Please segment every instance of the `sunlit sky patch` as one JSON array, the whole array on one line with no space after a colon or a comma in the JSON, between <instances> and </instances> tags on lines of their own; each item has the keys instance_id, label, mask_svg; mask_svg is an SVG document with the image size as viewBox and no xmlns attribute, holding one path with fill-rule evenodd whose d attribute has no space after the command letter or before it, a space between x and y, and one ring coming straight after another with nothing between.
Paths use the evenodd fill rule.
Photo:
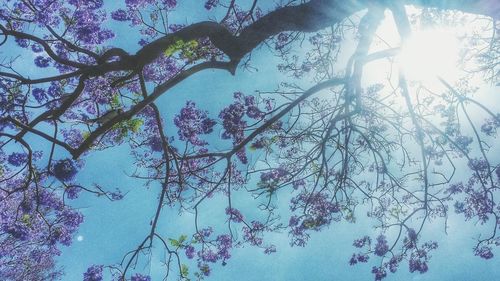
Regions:
<instances>
[{"instance_id":1,"label":"sunlit sky patch","mask_svg":"<svg viewBox=\"0 0 500 281\"><path fill-rule=\"evenodd\" d=\"M460 72L457 67L460 43L451 29L440 28L415 31L411 36L408 41L404 42L402 46L401 52L397 59L403 71L407 77L413 80L427 81L434 79L438 76L454 80L457 78Z\"/></svg>"}]
</instances>

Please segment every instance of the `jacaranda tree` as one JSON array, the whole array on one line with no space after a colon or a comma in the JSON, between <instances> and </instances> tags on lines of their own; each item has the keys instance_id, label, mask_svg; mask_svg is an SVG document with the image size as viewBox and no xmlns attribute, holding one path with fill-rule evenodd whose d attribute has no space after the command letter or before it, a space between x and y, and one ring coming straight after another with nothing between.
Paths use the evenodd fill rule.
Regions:
<instances>
[{"instance_id":1,"label":"jacaranda tree","mask_svg":"<svg viewBox=\"0 0 500 281\"><path fill-rule=\"evenodd\" d=\"M154 251L165 253L166 279L207 279L214 264L226 264L234 247L251 246L262 248L266 255L279 250L265 239L266 232L287 232L291 246L305 246L312 232L320 231L339 221L355 222L357 217L367 216L372 220L378 235L353 234L353 254L345 256L346 266L370 262L375 281L401 269L423 274L431 267L430 256L440 244L420 238L429 223L439 221L444 224L451 213L482 225L473 252L479 258L491 260L500 241L500 204L500 166L494 154L500 115L496 112L497 96L476 100L477 80L495 88L500 78L500 4L494 0L313 0L261 1L219 0L197 1L210 16L194 15L174 16L182 4L175 0L5 0L0 2L0 280L64 280L63 273L55 260L62 246L69 246L84 217L72 204L84 192L114 201L122 199L125 193L105 186L80 184L75 177L85 173L85 161L92 153L128 143L137 171L132 176L161 187L157 198L151 198L157 209L142 241L114 264L89 264L82 280L97 281L109 276L115 280L151 280L135 266ZM157 100L179 84L197 83L196 73L211 70L231 73L252 71L252 53L265 48L283 78L275 91L227 93L226 105L216 112L188 99L171 120L165 119ZM456 25L465 22L481 22L479 31L461 35L461 78L451 81L443 75L435 75L436 89L408 75L397 59L414 32L425 26ZM158 230L163 214L194 212L193 232L175 238ZM223 198L226 217L218 228L200 221L199 210L213 198ZM380 24L390 17L398 34L398 45L383 44L383 34L376 34ZM235 194L257 202L259 216L232 203ZM126 26L137 40L127 47L118 45L128 40L116 37L114 29ZM368 84L367 67L380 64L378 72L387 78ZM289 205L280 207L275 198L287 198ZM430 71L438 66L431 63L424 65Z\"/></svg>"}]
</instances>

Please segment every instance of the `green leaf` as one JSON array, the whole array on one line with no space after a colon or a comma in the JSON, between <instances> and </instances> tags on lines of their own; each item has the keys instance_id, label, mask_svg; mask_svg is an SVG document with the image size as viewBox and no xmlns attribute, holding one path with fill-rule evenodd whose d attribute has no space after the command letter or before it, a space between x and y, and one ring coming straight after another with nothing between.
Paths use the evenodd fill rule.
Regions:
<instances>
[{"instance_id":1,"label":"green leaf","mask_svg":"<svg viewBox=\"0 0 500 281\"><path fill-rule=\"evenodd\" d=\"M169 46L165 49L164 54L166 56L171 56L178 51L181 51L183 56L187 57L188 58L192 58L194 55L194 50L198 47L198 43L196 40L192 40L187 42L185 42L181 39L176 39L174 43Z\"/></svg>"},{"instance_id":2,"label":"green leaf","mask_svg":"<svg viewBox=\"0 0 500 281\"><path fill-rule=\"evenodd\" d=\"M114 94L111 100L110 104L112 108L117 108L121 107L121 105L120 101L119 96L118 94Z\"/></svg>"},{"instance_id":3,"label":"green leaf","mask_svg":"<svg viewBox=\"0 0 500 281\"><path fill-rule=\"evenodd\" d=\"M29 214L24 214L21 219L22 222L27 225L30 225L30 220L31 218Z\"/></svg>"},{"instance_id":4,"label":"green leaf","mask_svg":"<svg viewBox=\"0 0 500 281\"><path fill-rule=\"evenodd\" d=\"M187 236L185 235L181 235L178 240L180 244L181 243L182 244L185 240L186 242Z\"/></svg>"},{"instance_id":5,"label":"green leaf","mask_svg":"<svg viewBox=\"0 0 500 281\"><path fill-rule=\"evenodd\" d=\"M178 240L170 238L169 237L170 244L174 247L180 247L181 245Z\"/></svg>"},{"instance_id":6,"label":"green leaf","mask_svg":"<svg viewBox=\"0 0 500 281\"><path fill-rule=\"evenodd\" d=\"M183 277L187 277L189 274L189 269L187 265L183 264L181 266L181 274Z\"/></svg>"},{"instance_id":7,"label":"green leaf","mask_svg":"<svg viewBox=\"0 0 500 281\"><path fill-rule=\"evenodd\" d=\"M91 135L89 134L91 133L86 131L82 133L82 137L84 141L86 139Z\"/></svg>"},{"instance_id":8,"label":"green leaf","mask_svg":"<svg viewBox=\"0 0 500 281\"><path fill-rule=\"evenodd\" d=\"M137 133L143 124L145 122L141 119L138 118L130 120L128 125L129 125L130 130L134 132L135 133Z\"/></svg>"}]
</instances>

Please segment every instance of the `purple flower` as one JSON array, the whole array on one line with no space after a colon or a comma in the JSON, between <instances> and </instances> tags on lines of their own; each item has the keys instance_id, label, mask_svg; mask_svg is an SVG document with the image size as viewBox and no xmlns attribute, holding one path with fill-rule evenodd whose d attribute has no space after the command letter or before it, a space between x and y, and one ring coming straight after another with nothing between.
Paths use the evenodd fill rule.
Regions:
<instances>
[{"instance_id":1,"label":"purple flower","mask_svg":"<svg viewBox=\"0 0 500 281\"><path fill-rule=\"evenodd\" d=\"M41 56L37 56L34 60L35 65L41 68L45 68L49 66L50 58Z\"/></svg>"},{"instance_id":2,"label":"purple flower","mask_svg":"<svg viewBox=\"0 0 500 281\"><path fill-rule=\"evenodd\" d=\"M56 178L62 181L69 181L73 179L77 173L77 169L74 163L71 159L66 159L62 160L59 160L53 167L53 173Z\"/></svg>"},{"instance_id":3,"label":"purple flower","mask_svg":"<svg viewBox=\"0 0 500 281\"><path fill-rule=\"evenodd\" d=\"M175 0L162 0L162 2L166 7L172 9L170 8L174 8L177 4L177 1Z\"/></svg>"},{"instance_id":4,"label":"purple flower","mask_svg":"<svg viewBox=\"0 0 500 281\"><path fill-rule=\"evenodd\" d=\"M386 238L385 236L381 234L377 238L377 244L376 242L374 253L379 256L384 256L387 252L389 249Z\"/></svg>"},{"instance_id":5,"label":"purple flower","mask_svg":"<svg viewBox=\"0 0 500 281\"><path fill-rule=\"evenodd\" d=\"M40 103L44 102L48 100L48 98L47 94L45 90L40 88L34 88L32 91L32 93L37 102Z\"/></svg>"},{"instance_id":6,"label":"purple flower","mask_svg":"<svg viewBox=\"0 0 500 281\"><path fill-rule=\"evenodd\" d=\"M226 260L230 258L231 256L229 252L229 251L232 247L232 239L230 235L219 235L216 240L218 250L217 255L219 259Z\"/></svg>"},{"instance_id":7,"label":"purple flower","mask_svg":"<svg viewBox=\"0 0 500 281\"><path fill-rule=\"evenodd\" d=\"M72 147L78 147L81 143L83 140L83 136L81 131L76 129L72 129L74 128L67 130L63 129L62 131L61 129L63 137L66 143Z\"/></svg>"},{"instance_id":8,"label":"purple flower","mask_svg":"<svg viewBox=\"0 0 500 281\"><path fill-rule=\"evenodd\" d=\"M76 211L69 209L64 209L64 210L61 214L61 219L62 219L65 226L72 229L76 229L83 221L83 215L80 213Z\"/></svg>"},{"instance_id":9,"label":"purple flower","mask_svg":"<svg viewBox=\"0 0 500 281\"><path fill-rule=\"evenodd\" d=\"M459 149L464 150L468 150L468 147L473 141L472 137L464 136L457 136L455 140L455 144L457 145Z\"/></svg>"},{"instance_id":10,"label":"purple flower","mask_svg":"<svg viewBox=\"0 0 500 281\"><path fill-rule=\"evenodd\" d=\"M394 273L396 272L399 265L399 263L402 259L401 256L393 256L389 261L388 265L390 272Z\"/></svg>"},{"instance_id":11,"label":"purple flower","mask_svg":"<svg viewBox=\"0 0 500 281\"><path fill-rule=\"evenodd\" d=\"M160 138L155 136L149 139L149 146L150 146L152 151L159 152L163 151L162 142Z\"/></svg>"},{"instance_id":12,"label":"purple flower","mask_svg":"<svg viewBox=\"0 0 500 281\"><path fill-rule=\"evenodd\" d=\"M207 143L199 138L199 135L212 133L215 123L215 120L208 118L208 112L197 109L195 103L191 101L188 101L185 107L181 109L180 114L176 115L174 119L174 123L178 128L178 134L181 140L187 141L194 145L201 146L205 145Z\"/></svg>"},{"instance_id":13,"label":"purple flower","mask_svg":"<svg viewBox=\"0 0 500 281\"><path fill-rule=\"evenodd\" d=\"M371 242L371 240L369 236L364 236L363 238L354 240L353 245L354 246L358 248L361 248L365 246L366 245L370 246Z\"/></svg>"},{"instance_id":14,"label":"purple flower","mask_svg":"<svg viewBox=\"0 0 500 281\"><path fill-rule=\"evenodd\" d=\"M369 256L365 254L358 254L357 257L357 261L360 262L364 263L368 262L369 258Z\"/></svg>"},{"instance_id":15,"label":"purple flower","mask_svg":"<svg viewBox=\"0 0 500 281\"><path fill-rule=\"evenodd\" d=\"M92 265L92 266L87 269L87 270L83 275L83 281L102 281L103 279L103 266L101 265Z\"/></svg>"},{"instance_id":16,"label":"purple flower","mask_svg":"<svg viewBox=\"0 0 500 281\"><path fill-rule=\"evenodd\" d=\"M217 261L218 257L217 258L217 253L215 252L211 249L204 249L199 253L201 258L204 262L209 262L214 263Z\"/></svg>"},{"instance_id":17,"label":"purple flower","mask_svg":"<svg viewBox=\"0 0 500 281\"><path fill-rule=\"evenodd\" d=\"M417 239L417 234L414 229L410 228L409 230L408 228L408 237L410 241L415 242Z\"/></svg>"},{"instance_id":18,"label":"purple flower","mask_svg":"<svg viewBox=\"0 0 500 281\"><path fill-rule=\"evenodd\" d=\"M149 276L136 273L135 275L131 276L131 281L151 281L151 277Z\"/></svg>"},{"instance_id":19,"label":"purple flower","mask_svg":"<svg viewBox=\"0 0 500 281\"><path fill-rule=\"evenodd\" d=\"M77 7L84 7L93 10L101 8L103 5L103 0L69 0L69 3Z\"/></svg>"},{"instance_id":20,"label":"purple flower","mask_svg":"<svg viewBox=\"0 0 500 281\"><path fill-rule=\"evenodd\" d=\"M195 250L193 246L190 245L185 248L185 253L188 258L189 259L190 259L194 258L195 252Z\"/></svg>"},{"instance_id":21,"label":"purple flower","mask_svg":"<svg viewBox=\"0 0 500 281\"><path fill-rule=\"evenodd\" d=\"M213 233L213 229L210 227L202 229L199 232L199 236L200 234L203 238L207 238Z\"/></svg>"},{"instance_id":22,"label":"purple flower","mask_svg":"<svg viewBox=\"0 0 500 281\"><path fill-rule=\"evenodd\" d=\"M27 154L25 153L20 153L14 152L8 156L8 163L14 166L18 167L27 163L28 159Z\"/></svg>"},{"instance_id":23,"label":"purple flower","mask_svg":"<svg viewBox=\"0 0 500 281\"><path fill-rule=\"evenodd\" d=\"M26 39L22 39L16 38L15 41L17 44L19 46L23 48L27 48L29 45L29 41Z\"/></svg>"},{"instance_id":24,"label":"purple flower","mask_svg":"<svg viewBox=\"0 0 500 281\"><path fill-rule=\"evenodd\" d=\"M36 53L42 52L43 51L43 47L39 44L35 44L37 43L31 45L31 47L32 51Z\"/></svg>"},{"instance_id":25,"label":"purple flower","mask_svg":"<svg viewBox=\"0 0 500 281\"><path fill-rule=\"evenodd\" d=\"M124 196L120 190L118 190L114 192L110 192L109 195L110 195L112 200L115 201L117 201L123 199Z\"/></svg>"},{"instance_id":26,"label":"purple flower","mask_svg":"<svg viewBox=\"0 0 500 281\"><path fill-rule=\"evenodd\" d=\"M468 164L469 168L473 170L473 171L477 171L479 172L484 171L488 169L488 163L486 160L482 159L471 159Z\"/></svg>"},{"instance_id":27,"label":"purple flower","mask_svg":"<svg viewBox=\"0 0 500 281\"><path fill-rule=\"evenodd\" d=\"M6 233L10 234L13 237L22 241L28 240L29 230L25 224L21 223L15 223L13 224L3 224L2 226L2 230Z\"/></svg>"},{"instance_id":28,"label":"purple flower","mask_svg":"<svg viewBox=\"0 0 500 281\"><path fill-rule=\"evenodd\" d=\"M276 247L275 245L271 245L267 247L266 247L264 251L265 254L269 255L276 252Z\"/></svg>"},{"instance_id":29,"label":"purple flower","mask_svg":"<svg viewBox=\"0 0 500 281\"><path fill-rule=\"evenodd\" d=\"M234 222L238 223L243 221L243 217L240 211L234 208L229 208L228 206L225 210L226 215L230 216L230 220Z\"/></svg>"},{"instance_id":30,"label":"purple flower","mask_svg":"<svg viewBox=\"0 0 500 281\"><path fill-rule=\"evenodd\" d=\"M475 251L475 255L480 257L484 259L489 259L493 258L494 255L493 254L490 247L482 246L484 247L478 248Z\"/></svg>"},{"instance_id":31,"label":"purple flower","mask_svg":"<svg viewBox=\"0 0 500 281\"><path fill-rule=\"evenodd\" d=\"M373 267L372 270L372 272L375 276L375 280L378 281L382 280L383 279L388 275L383 267Z\"/></svg>"},{"instance_id":32,"label":"purple flower","mask_svg":"<svg viewBox=\"0 0 500 281\"><path fill-rule=\"evenodd\" d=\"M417 272L424 273L428 271L428 266L426 262L421 260L422 259L411 258L409 262L409 271L412 272L419 271Z\"/></svg>"},{"instance_id":33,"label":"purple flower","mask_svg":"<svg viewBox=\"0 0 500 281\"><path fill-rule=\"evenodd\" d=\"M74 199L78 198L78 196L82 189L80 187L76 186L69 186L66 190L66 195L68 198L69 199Z\"/></svg>"},{"instance_id":34,"label":"purple flower","mask_svg":"<svg viewBox=\"0 0 500 281\"><path fill-rule=\"evenodd\" d=\"M204 5L205 9L210 10L214 8L218 4L218 0L207 0Z\"/></svg>"},{"instance_id":35,"label":"purple flower","mask_svg":"<svg viewBox=\"0 0 500 281\"><path fill-rule=\"evenodd\" d=\"M118 10L112 12L111 15L112 19L113 19L117 21L125 21L129 20L129 17L126 11L122 9L118 9Z\"/></svg>"},{"instance_id":36,"label":"purple flower","mask_svg":"<svg viewBox=\"0 0 500 281\"><path fill-rule=\"evenodd\" d=\"M356 254L352 254L352 255L349 261L349 265L352 265L350 266L357 264L358 260L357 262Z\"/></svg>"}]
</instances>

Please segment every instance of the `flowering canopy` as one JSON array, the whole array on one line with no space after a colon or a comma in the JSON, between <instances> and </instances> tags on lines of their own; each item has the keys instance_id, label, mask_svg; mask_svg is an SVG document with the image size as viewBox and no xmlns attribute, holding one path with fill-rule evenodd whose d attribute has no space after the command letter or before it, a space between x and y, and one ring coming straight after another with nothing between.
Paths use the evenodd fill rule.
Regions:
<instances>
[{"instance_id":1,"label":"flowering canopy","mask_svg":"<svg viewBox=\"0 0 500 281\"><path fill-rule=\"evenodd\" d=\"M488 226L472 251L481 259L494 259L495 246L500 245L500 204L500 166L493 153L500 121L499 111L474 96L479 90L471 80L499 84L500 49L499 30L500 7L496 0L433 1L342 1L338 0L282 1L276 7L255 1L221 0L201 1L209 20L186 22L174 16L182 4L175 0L128 0L115 4L98 0L9 0L0 2L0 158L0 280L58 280L64 274L55 261L61 246L69 246L84 216L71 205L84 191L114 201L124 198L121 190L110 191L98 185L84 186L77 179L85 174L85 161L93 152L128 143L138 171L134 176L160 186L155 213L141 243L132 247L120 263L90 265L82 275L84 281L100 281L109 275L115 280L146 281L152 277L135 266L155 249L164 252L165 277L184 280L209 278L214 264L226 265L234 248L246 245L261 248L266 255L280 250L266 239L267 232L288 232L291 246L305 246L312 234L340 221L354 222L365 214L374 221L377 233L354 237L352 257L346 256L346 266L373 262L372 277L379 281L403 267L411 272L426 273L431 267L431 253L438 250L438 242L421 240L430 221L445 220L454 212L469 220ZM166 120L157 100L179 83L196 83L197 72L214 69L233 73L252 70L252 55L259 46L267 49L285 79L275 91L262 91L255 95L235 91L216 112L189 99ZM463 45L462 76L453 82L438 76L439 87L431 87L424 81L413 81L397 64L397 55L414 30L422 26L455 25L473 20L484 22L479 29L461 34ZM194 212L194 231L174 238L157 227L165 210ZM214 198L224 198L225 228L203 222L199 217L200 207ZM398 46L392 46L376 33L385 18L393 18L398 36ZM389 64L385 78L368 83L367 68L382 61ZM235 205L232 199L245 191L259 204L258 213ZM122 46L116 29L126 24L138 39L132 45ZM276 205L275 197L290 199L288 208ZM403 4L415 5L411 13Z\"/></svg>"}]
</instances>

